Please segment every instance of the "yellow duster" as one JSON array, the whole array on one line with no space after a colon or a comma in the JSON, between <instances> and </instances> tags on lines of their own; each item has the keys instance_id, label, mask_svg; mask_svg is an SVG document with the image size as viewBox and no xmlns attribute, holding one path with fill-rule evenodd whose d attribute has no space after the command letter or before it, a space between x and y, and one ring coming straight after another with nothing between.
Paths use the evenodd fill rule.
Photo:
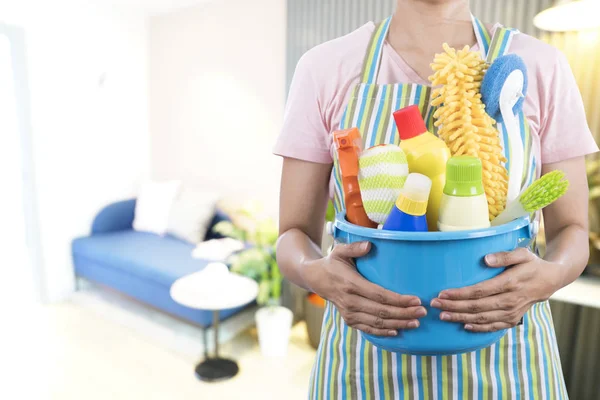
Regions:
<instances>
[{"instance_id":1,"label":"yellow duster","mask_svg":"<svg viewBox=\"0 0 600 400\"><path fill-rule=\"evenodd\" d=\"M504 164L506 160L503 154L499 134L495 126L495 121L486 113L479 89L488 65L478 53L470 51L468 46L458 51L444 44L444 53L437 54L431 66L435 73L429 78L434 86L442 86L433 91L431 105L439 106L434 115L439 136L445 141L453 156L470 155L481 159L483 166L483 182L488 204L490 219L491 221L505 209L508 186L508 174Z\"/></svg>"}]
</instances>

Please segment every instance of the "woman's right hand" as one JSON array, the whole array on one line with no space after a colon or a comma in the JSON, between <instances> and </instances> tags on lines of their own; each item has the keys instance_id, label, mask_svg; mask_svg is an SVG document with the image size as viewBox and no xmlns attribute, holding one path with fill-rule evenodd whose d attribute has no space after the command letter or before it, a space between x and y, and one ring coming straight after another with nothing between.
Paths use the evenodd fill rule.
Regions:
<instances>
[{"instance_id":1,"label":"woman's right hand","mask_svg":"<svg viewBox=\"0 0 600 400\"><path fill-rule=\"evenodd\" d=\"M347 325L371 335L382 336L396 336L399 329L414 329L419 327L418 319L428 314L418 297L409 295L401 295L385 289L366 280L357 271L352 259L364 256L370 251L370 242L358 242L351 244L340 244L336 245L330 255L321 259L307 262L301 270L304 279L314 293L334 303Z\"/></svg>"}]
</instances>

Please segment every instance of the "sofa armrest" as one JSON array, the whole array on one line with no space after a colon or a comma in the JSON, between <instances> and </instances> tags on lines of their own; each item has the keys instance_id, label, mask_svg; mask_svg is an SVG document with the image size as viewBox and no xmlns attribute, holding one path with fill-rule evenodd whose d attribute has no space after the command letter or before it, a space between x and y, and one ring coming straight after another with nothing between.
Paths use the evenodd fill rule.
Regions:
<instances>
[{"instance_id":1,"label":"sofa armrest","mask_svg":"<svg viewBox=\"0 0 600 400\"><path fill-rule=\"evenodd\" d=\"M93 222L91 231L92 235L132 229L134 217L136 201L135 199L131 199L113 203L106 206L97 214Z\"/></svg>"}]
</instances>

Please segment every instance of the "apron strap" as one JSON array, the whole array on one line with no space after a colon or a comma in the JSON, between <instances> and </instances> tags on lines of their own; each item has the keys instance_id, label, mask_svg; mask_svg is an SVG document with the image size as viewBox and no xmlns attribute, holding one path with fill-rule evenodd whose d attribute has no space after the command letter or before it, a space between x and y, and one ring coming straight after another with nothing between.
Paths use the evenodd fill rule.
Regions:
<instances>
[{"instance_id":1,"label":"apron strap","mask_svg":"<svg viewBox=\"0 0 600 400\"><path fill-rule=\"evenodd\" d=\"M510 45L513 36L519 33L518 30L501 27L496 30L493 38L491 37L484 24L472 14L472 22L475 35L476 35L482 57L490 63L499 56L506 54ZM377 25L369 43L363 64L361 76L361 83L366 84L375 84L377 80L382 58L384 43L387 37L392 17L389 17Z\"/></svg>"},{"instance_id":2,"label":"apron strap","mask_svg":"<svg viewBox=\"0 0 600 400\"><path fill-rule=\"evenodd\" d=\"M492 40L489 33L486 28L484 24L478 19L475 16L471 15L473 26L474 32L476 36L479 46L479 50L481 53L483 59L486 59L487 55L489 51L490 44Z\"/></svg>"},{"instance_id":3,"label":"apron strap","mask_svg":"<svg viewBox=\"0 0 600 400\"><path fill-rule=\"evenodd\" d=\"M361 83L366 84L375 84L377 79L378 74L382 58L384 41L387 37L391 19L391 17L389 17L380 23L376 28L371 38L363 64L363 69L361 75Z\"/></svg>"},{"instance_id":4,"label":"apron strap","mask_svg":"<svg viewBox=\"0 0 600 400\"><path fill-rule=\"evenodd\" d=\"M479 46L483 59L485 59L487 63L492 63L497 57L507 54L512 40L515 35L520 33L518 30L510 28L500 27L494 33L493 37L491 37L484 24L478 19L472 15L473 28L478 41Z\"/></svg>"},{"instance_id":5,"label":"apron strap","mask_svg":"<svg viewBox=\"0 0 600 400\"><path fill-rule=\"evenodd\" d=\"M473 28L478 42L483 59L485 59L487 63L492 63L497 57L507 54L513 37L520 33L517 29L507 28L500 26L496 31L491 39L490 35L485 26L479 19L472 15Z\"/></svg>"},{"instance_id":6,"label":"apron strap","mask_svg":"<svg viewBox=\"0 0 600 400\"><path fill-rule=\"evenodd\" d=\"M520 33L518 30L504 27L499 27L494 34L486 57L486 62L490 64L498 57L507 54L511 44L513 37Z\"/></svg>"}]
</instances>

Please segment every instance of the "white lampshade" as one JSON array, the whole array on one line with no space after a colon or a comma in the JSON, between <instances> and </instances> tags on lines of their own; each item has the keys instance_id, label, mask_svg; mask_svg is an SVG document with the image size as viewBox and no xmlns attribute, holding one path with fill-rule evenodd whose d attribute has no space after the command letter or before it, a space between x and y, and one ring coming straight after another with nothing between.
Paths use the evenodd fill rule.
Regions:
<instances>
[{"instance_id":1,"label":"white lampshade","mask_svg":"<svg viewBox=\"0 0 600 400\"><path fill-rule=\"evenodd\" d=\"M574 1L569 0L565 1L561 1L556 5L537 14L534 19L533 22L536 27L543 30L557 32L585 30L600 27L600 0L582 0Z\"/></svg>"}]
</instances>

